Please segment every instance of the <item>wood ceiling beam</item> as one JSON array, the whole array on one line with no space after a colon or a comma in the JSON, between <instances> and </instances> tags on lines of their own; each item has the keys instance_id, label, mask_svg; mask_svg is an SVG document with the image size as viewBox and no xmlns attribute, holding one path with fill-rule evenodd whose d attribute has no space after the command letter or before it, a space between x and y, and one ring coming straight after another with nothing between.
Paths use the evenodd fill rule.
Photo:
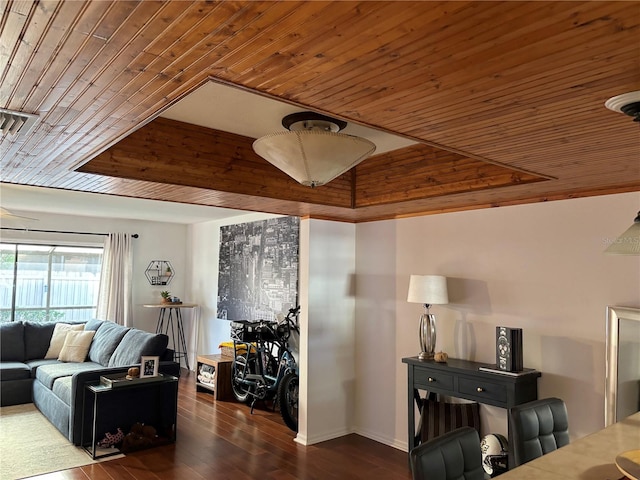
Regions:
<instances>
[{"instance_id":1,"label":"wood ceiling beam","mask_svg":"<svg viewBox=\"0 0 640 480\"><path fill-rule=\"evenodd\" d=\"M158 118L130 135L82 166L76 171L130 179L210 189L218 191L330 206L353 208L395 203L535 182L545 180L538 176L444 151L425 145L417 145L378 155L364 161L353 170L324 186L315 188L302 186L253 152L253 139L164 118Z\"/></svg>"},{"instance_id":2,"label":"wood ceiling beam","mask_svg":"<svg viewBox=\"0 0 640 480\"><path fill-rule=\"evenodd\" d=\"M316 188L309 188L298 183L254 153L252 147L253 139L239 135L223 132L164 118L159 118L144 126L80 167L76 171L160 183L195 187L240 194L347 208L351 207L351 181L350 174L343 175L327 185Z\"/></svg>"}]
</instances>

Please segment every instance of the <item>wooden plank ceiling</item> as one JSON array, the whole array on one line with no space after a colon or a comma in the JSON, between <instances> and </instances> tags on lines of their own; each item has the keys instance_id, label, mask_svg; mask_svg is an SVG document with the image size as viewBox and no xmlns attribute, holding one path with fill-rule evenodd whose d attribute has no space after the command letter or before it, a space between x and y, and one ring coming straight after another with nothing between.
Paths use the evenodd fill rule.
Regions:
<instances>
[{"instance_id":1,"label":"wooden plank ceiling","mask_svg":"<svg viewBox=\"0 0 640 480\"><path fill-rule=\"evenodd\" d=\"M166 1L0 1L0 106L40 116L38 124L27 136L4 135L0 140L1 182L340 220L352 222L640 190L640 140L637 122L603 107L609 97L640 89L640 5L636 2L398 2L320 2L210 2ZM225 82L309 109L411 138L420 144L372 157L330 184L314 189L300 186L252 152L250 138L157 118L162 111L208 80Z\"/></svg>"}]
</instances>

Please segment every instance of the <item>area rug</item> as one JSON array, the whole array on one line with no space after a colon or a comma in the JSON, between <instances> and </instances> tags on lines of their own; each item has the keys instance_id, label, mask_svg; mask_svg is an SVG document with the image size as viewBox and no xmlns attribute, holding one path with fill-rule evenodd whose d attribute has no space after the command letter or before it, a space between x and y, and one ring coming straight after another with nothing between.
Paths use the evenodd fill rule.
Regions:
<instances>
[{"instance_id":1,"label":"area rug","mask_svg":"<svg viewBox=\"0 0 640 480\"><path fill-rule=\"evenodd\" d=\"M33 404L25 404L0 408L0 480L13 480L96 463L84 450L73 445L37 410ZM108 457L109 460L117 457Z\"/></svg>"}]
</instances>

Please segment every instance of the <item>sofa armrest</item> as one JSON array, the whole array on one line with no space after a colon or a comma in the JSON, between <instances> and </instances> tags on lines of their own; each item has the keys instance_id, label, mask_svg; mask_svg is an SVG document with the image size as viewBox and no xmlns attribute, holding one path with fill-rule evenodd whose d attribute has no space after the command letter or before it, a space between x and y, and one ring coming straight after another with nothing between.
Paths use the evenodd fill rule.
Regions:
<instances>
[{"instance_id":1,"label":"sofa armrest","mask_svg":"<svg viewBox=\"0 0 640 480\"><path fill-rule=\"evenodd\" d=\"M72 387L70 413L70 441L76 445L80 445L82 426L83 422L82 415L82 410L84 394L84 387L87 382L99 381L100 376L121 373L125 374L130 367L140 367L140 364L121 367L114 367L78 372L72 376ZM159 373L180 377L180 367L179 363L172 361L161 361L159 365ZM90 412L85 412L86 417L85 421L90 421L89 416Z\"/></svg>"}]
</instances>

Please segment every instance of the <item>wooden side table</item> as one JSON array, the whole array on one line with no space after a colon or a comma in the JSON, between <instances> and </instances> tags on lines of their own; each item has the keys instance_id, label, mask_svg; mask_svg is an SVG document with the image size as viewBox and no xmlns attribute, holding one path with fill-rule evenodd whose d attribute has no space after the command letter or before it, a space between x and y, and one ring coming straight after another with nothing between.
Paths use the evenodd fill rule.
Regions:
<instances>
[{"instance_id":1,"label":"wooden side table","mask_svg":"<svg viewBox=\"0 0 640 480\"><path fill-rule=\"evenodd\" d=\"M229 400L232 398L231 375L231 370L233 359L232 357L225 356L218 354L202 355L197 356L196 381L196 391L205 391L213 393L215 400ZM214 374L212 382L202 381L200 369L203 364L208 365L214 368Z\"/></svg>"}]
</instances>

